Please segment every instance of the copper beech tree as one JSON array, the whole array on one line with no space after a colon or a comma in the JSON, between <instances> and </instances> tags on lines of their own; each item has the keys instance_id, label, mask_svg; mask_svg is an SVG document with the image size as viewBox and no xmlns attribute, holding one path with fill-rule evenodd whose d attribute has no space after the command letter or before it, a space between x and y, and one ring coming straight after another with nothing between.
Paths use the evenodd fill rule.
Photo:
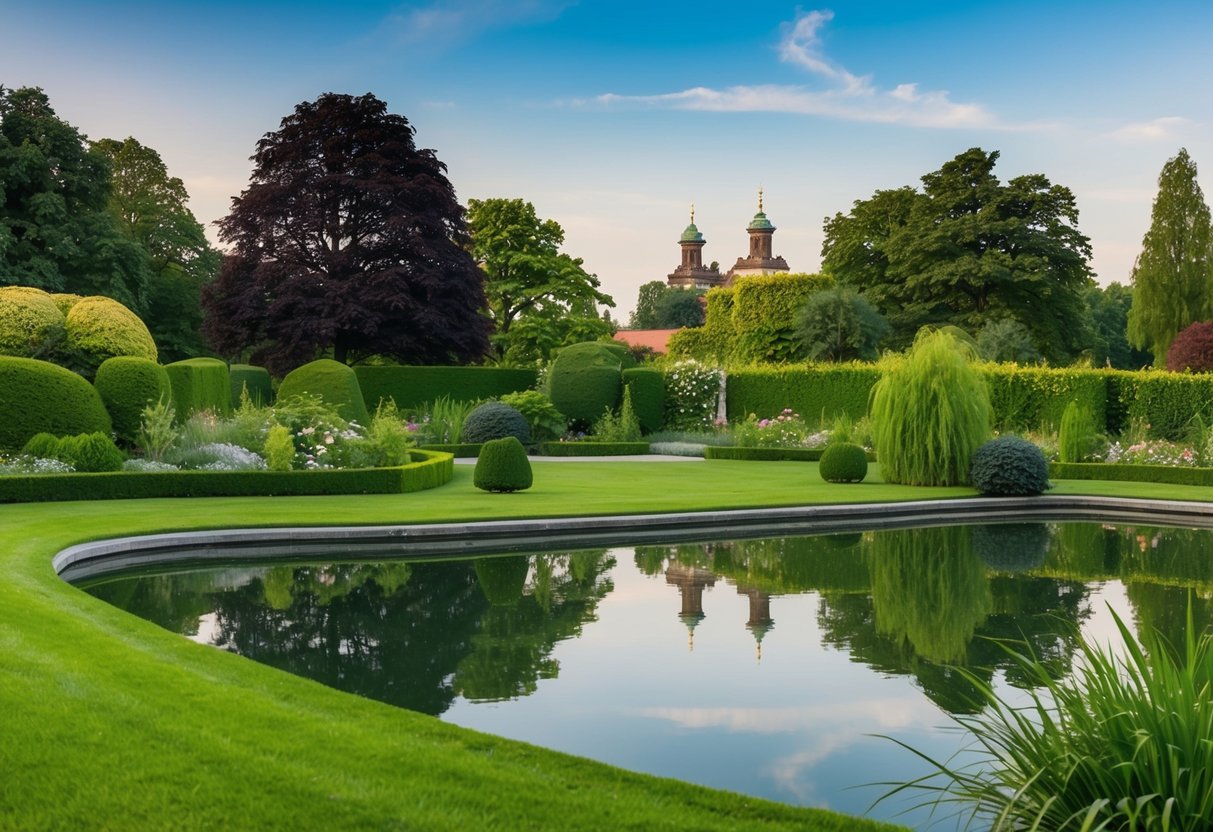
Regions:
<instances>
[{"instance_id":1,"label":"copper beech tree","mask_svg":"<svg viewBox=\"0 0 1213 832\"><path fill-rule=\"evenodd\" d=\"M345 363L373 354L408 363L441 364L476 361L486 354L490 329L482 275L467 250L465 215L434 151L415 147L413 127L372 94L357 96L328 93L300 105L257 144L250 184L233 202L230 214L219 222L220 238L231 247L218 276L204 291L205 332L215 349L230 357L251 352L253 360L280 373L326 353Z\"/></svg>"}]
</instances>

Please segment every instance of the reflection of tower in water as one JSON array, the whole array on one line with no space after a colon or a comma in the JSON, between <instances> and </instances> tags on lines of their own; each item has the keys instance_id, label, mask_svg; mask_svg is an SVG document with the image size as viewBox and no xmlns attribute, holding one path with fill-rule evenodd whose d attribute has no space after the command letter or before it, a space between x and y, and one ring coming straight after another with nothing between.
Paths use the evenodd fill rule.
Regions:
<instances>
[{"instance_id":1,"label":"reflection of tower in water","mask_svg":"<svg viewBox=\"0 0 1213 832\"><path fill-rule=\"evenodd\" d=\"M702 606L702 600L704 589L715 585L716 576L712 571L675 562L670 564L665 573L667 585L678 586L681 598L681 609L679 617L688 629L688 649L693 650L694 629L705 616Z\"/></svg>"},{"instance_id":2,"label":"reflection of tower in water","mask_svg":"<svg viewBox=\"0 0 1213 832\"><path fill-rule=\"evenodd\" d=\"M755 640L757 661L761 661L762 655L762 641L765 636L775 625L770 613L770 594L760 589L738 584L737 589L738 594L749 597L749 618L745 627L752 632Z\"/></svg>"}]
</instances>

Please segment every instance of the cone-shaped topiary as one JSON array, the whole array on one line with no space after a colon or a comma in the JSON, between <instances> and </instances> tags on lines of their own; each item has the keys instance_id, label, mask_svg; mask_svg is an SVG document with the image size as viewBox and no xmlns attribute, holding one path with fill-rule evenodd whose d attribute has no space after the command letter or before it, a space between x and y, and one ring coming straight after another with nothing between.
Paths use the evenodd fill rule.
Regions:
<instances>
[{"instance_id":1,"label":"cone-shaped topiary","mask_svg":"<svg viewBox=\"0 0 1213 832\"><path fill-rule=\"evenodd\" d=\"M479 586L484 595L491 605L511 607L517 606L523 595L531 559L524 555L506 557L485 557L475 559L473 563Z\"/></svg>"},{"instance_id":2,"label":"cone-shaped topiary","mask_svg":"<svg viewBox=\"0 0 1213 832\"><path fill-rule=\"evenodd\" d=\"M1048 464L1041 449L1032 443L1016 436L1004 435L982 444L973 455L970 474L972 485L984 495L997 496L1028 496L1041 494L1050 487L1048 479Z\"/></svg>"},{"instance_id":3,"label":"cone-shaped topiary","mask_svg":"<svg viewBox=\"0 0 1213 832\"><path fill-rule=\"evenodd\" d=\"M521 443L526 444L531 441L530 427L526 417L517 409L501 402L488 402L473 409L466 418L463 425L460 441L466 443L481 443L513 436Z\"/></svg>"},{"instance_id":4,"label":"cone-shaped topiary","mask_svg":"<svg viewBox=\"0 0 1213 832\"><path fill-rule=\"evenodd\" d=\"M276 397L281 400L306 393L318 395L344 419L364 427L369 425L370 419L357 377L351 367L331 359L319 359L297 368L284 376Z\"/></svg>"},{"instance_id":5,"label":"cone-shaped topiary","mask_svg":"<svg viewBox=\"0 0 1213 832\"><path fill-rule=\"evenodd\" d=\"M868 462L865 450L861 446L850 443L836 442L828 446L823 452L819 461L819 473L824 481L838 483L861 483L866 476L868 468Z\"/></svg>"},{"instance_id":6,"label":"cone-shaped topiary","mask_svg":"<svg viewBox=\"0 0 1213 832\"><path fill-rule=\"evenodd\" d=\"M494 492L510 492L528 489L532 486L533 478L531 467L524 448L517 438L512 436L501 439L493 440L484 443L474 470L474 484L478 489Z\"/></svg>"},{"instance_id":7,"label":"cone-shaped topiary","mask_svg":"<svg viewBox=\"0 0 1213 832\"><path fill-rule=\"evenodd\" d=\"M133 356L117 356L108 359L98 368L94 384L111 417L115 434L124 442L132 443L140 427L144 408L151 404L170 399L172 392L168 372L156 362Z\"/></svg>"}]
</instances>

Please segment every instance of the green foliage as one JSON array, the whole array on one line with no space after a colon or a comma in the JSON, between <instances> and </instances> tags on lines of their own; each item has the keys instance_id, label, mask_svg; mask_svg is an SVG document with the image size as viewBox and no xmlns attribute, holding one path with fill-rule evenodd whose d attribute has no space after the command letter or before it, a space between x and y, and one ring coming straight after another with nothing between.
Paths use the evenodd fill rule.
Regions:
<instances>
[{"instance_id":1,"label":"green foliage","mask_svg":"<svg viewBox=\"0 0 1213 832\"><path fill-rule=\"evenodd\" d=\"M705 430L713 427L717 412L722 372L693 360L681 360L665 369L665 412L664 425L671 430Z\"/></svg>"},{"instance_id":2,"label":"green foliage","mask_svg":"<svg viewBox=\"0 0 1213 832\"><path fill-rule=\"evenodd\" d=\"M1049 488L1049 466L1040 448L1024 439L1009 434L985 442L972 454L971 475L972 485L985 496L1029 496L1041 494Z\"/></svg>"},{"instance_id":3,"label":"green foliage","mask_svg":"<svg viewBox=\"0 0 1213 832\"><path fill-rule=\"evenodd\" d=\"M640 425L632 406L630 389L625 388L622 405L618 414L609 409L605 411L602 416L595 424L592 431L592 436L595 441L612 443L621 442L638 442L641 437Z\"/></svg>"},{"instance_id":4,"label":"green foliage","mask_svg":"<svg viewBox=\"0 0 1213 832\"><path fill-rule=\"evenodd\" d=\"M459 442L467 416L477 405L472 401L454 400L442 395L423 408L422 421L418 428L419 440L428 444L450 445Z\"/></svg>"},{"instance_id":5,"label":"green foliage","mask_svg":"<svg viewBox=\"0 0 1213 832\"><path fill-rule=\"evenodd\" d=\"M515 436L508 436L504 438L487 441L483 445L474 470L473 481L475 488L492 492L513 492L530 488L533 483L533 474L523 444Z\"/></svg>"},{"instance_id":6,"label":"green foliage","mask_svg":"<svg viewBox=\"0 0 1213 832\"><path fill-rule=\"evenodd\" d=\"M1187 467L1167 465L1112 463L1051 463L1049 467L1051 476L1056 479L1140 482L1203 486L1213 486L1213 468Z\"/></svg>"},{"instance_id":7,"label":"green foliage","mask_svg":"<svg viewBox=\"0 0 1213 832\"><path fill-rule=\"evenodd\" d=\"M1052 540L1052 533L1049 524L1038 522L1026 523L1005 523L972 525L971 530L973 550L990 569L1004 574L1021 572L1038 568L1046 560Z\"/></svg>"},{"instance_id":8,"label":"green foliage","mask_svg":"<svg viewBox=\"0 0 1213 832\"><path fill-rule=\"evenodd\" d=\"M1105 287L1091 286L1086 289L1085 296L1090 313L1093 337L1092 350L1092 362L1094 366L1106 366L1116 369L1134 370L1151 365L1154 359L1150 352L1131 347L1128 340L1128 317L1133 297L1133 288L1114 282Z\"/></svg>"},{"instance_id":9,"label":"green foliage","mask_svg":"<svg viewBox=\"0 0 1213 832\"><path fill-rule=\"evenodd\" d=\"M263 449L263 455L266 461L267 470L279 472L292 470L296 452L290 429L282 424L274 424L268 429Z\"/></svg>"},{"instance_id":10,"label":"green foliage","mask_svg":"<svg viewBox=\"0 0 1213 832\"><path fill-rule=\"evenodd\" d=\"M121 470L125 457L106 433L98 432L65 437L61 439L57 453L57 457L73 467L77 472L88 473L117 472Z\"/></svg>"},{"instance_id":11,"label":"green foliage","mask_svg":"<svg viewBox=\"0 0 1213 832\"><path fill-rule=\"evenodd\" d=\"M982 359L992 362L1003 362L1021 364L1037 364L1043 359L1033 340L1031 333L1025 325L1013 318L1008 317L988 320L978 333L976 340L977 350Z\"/></svg>"},{"instance_id":12,"label":"green foliage","mask_svg":"<svg viewBox=\"0 0 1213 832\"><path fill-rule=\"evenodd\" d=\"M865 415L872 389L883 373L880 367L870 364L811 364L801 365L757 366L734 369L729 373L727 381L727 411L730 419L739 420L752 413L761 418L774 418L785 408L791 408L811 419L829 420L842 415L857 420Z\"/></svg>"},{"instance_id":13,"label":"green foliage","mask_svg":"<svg viewBox=\"0 0 1213 832\"><path fill-rule=\"evenodd\" d=\"M857 445L845 442L833 442L824 449L819 462L819 473L824 481L836 483L861 483L867 475L868 465L867 455L863 448Z\"/></svg>"},{"instance_id":14,"label":"green foliage","mask_svg":"<svg viewBox=\"0 0 1213 832\"><path fill-rule=\"evenodd\" d=\"M629 326L633 329L674 329L686 327L699 327L703 325L705 317L703 305L700 300L703 291L670 286L662 281L652 281L640 287L637 304L629 320Z\"/></svg>"},{"instance_id":15,"label":"green foliage","mask_svg":"<svg viewBox=\"0 0 1213 832\"><path fill-rule=\"evenodd\" d=\"M1066 407L1060 423L1058 441L1060 461L1064 463L1089 461L1096 445L1096 439L1099 429L1089 409L1077 401L1072 401Z\"/></svg>"},{"instance_id":16,"label":"green foliage","mask_svg":"<svg viewBox=\"0 0 1213 832\"><path fill-rule=\"evenodd\" d=\"M720 365L729 361L734 354L736 335L733 318L735 293L733 287L710 289L706 295L706 315L703 327L682 329L672 334L667 343L668 356L677 359L691 359L702 362Z\"/></svg>"},{"instance_id":17,"label":"green foliage","mask_svg":"<svg viewBox=\"0 0 1213 832\"><path fill-rule=\"evenodd\" d=\"M746 419L732 424L731 429L734 444L743 447L803 447L812 430L799 414L790 408L785 408L779 415L771 419L758 419L755 414L749 414Z\"/></svg>"},{"instance_id":18,"label":"green foliage","mask_svg":"<svg viewBox=\"0 0 1213 832\"><path fill-rule=\"evenodd\" d=\"M755 461L819 461L826 448L763 447L717 446L707 445L702 452L705 459L721 459Z\"/></svg>"},{"instance_id":19,"label":"green foliage","mask_svg":"<svg viewBox=\"0 0 1213 832\"><path fill-rule=\"evenodd\" d=\"M1047 368L1004 364L982 366L981 371L989 388L995 428L1001 431L1017 431L1034 430L1042 427L1051 430L1056 428L1067 405L1074 400L1089 410L1096 425L1102 425L1107 418L1108 372L1077 368Z\"/></svg>"},{"instance_id":20,"label":"green foliage","mask_svg":"<svg viewBox=\"0 0 1213 832\"><path fill-rule=\"evenodd\" d=\"M135 436L134 444L142 451L145 458L157 462L162 461L181 433L175 425L176 410L168 398L163 398L158 401L147 405L142 411L140 426Z\"/></svg>"},{"instance_id":21,"label":"green foliage","mask_svg":"<svg viewBox=\"0 0 1213 832\"><path fill-rule=\"evenodd\" d=\"M517 606L522 597L530 567L530 559L525 556L508 556L504 557L482 557L474 559L473 564L478 586L491 605L510 607Z\"/></svg>"},{"instance_id":22,"label":"green foliage","mask_svg":"<svg viewBox=\"0 0 1213 832\"><path fill-rule=\"evenodd\" d=\"M659 370L649 367L636 367L623 370L622 377L625 393L631 395L631 401L641 428L644 433L650 433L660 429L664 423L665 413L665 383L663 375Z\"/></svg>"},{"instance_id":23,"label":"green foliage","mask_svg":"<svg viewBox=\"0 0 1213 832\"><path fill-rule=\"evenodd\" d=\"M45 359L51 356L65 337L65 317L49 294L39 289L19 286L1 286L0 291L0 355Z\"/></svg>"},{"instance_id":24,"label":"green foliage","mask_svg":"<svg viewBox=\"0 0 1213 832\"><path fill-rule=\"evenodd\" d=\"M118 302L106 297L85 297L72 306L65 319L65 338L60 351L60 363L92 380L101 363L113 356L134 356L156 361L158 354L155 343L143 322L129 309Z\"/></svg>"},{"instance_id":25,"label":"green foliage","mask_svg":"<svg viewBox=\"0 0 1213 832\"><path fill-rule=\"evenodd\" d=\"M744 363L759 361L784 362L795 360L801 350L797 336L798 318L801 310L814 293L832 286L834 281L828 276L804 274L775 274L740 278L735 282L732 325L736 334L732 359Z\"/></svg>"},{"instance_id":26,"label":"green foliage","mask_svg":"<svg viewBox=\"0 0 1213 832\"><path fill-rule=\"evenodd\" d=\"M61 439L50 433L43 432L34 435L21 449L21 453L35 458L48 459L59 459L59 451L61 443Z\"/></svg>"},{"instance_id":27,"label":"green foliage","mask_svg":"<svg viewBox=\"0 0 1213 832\"><path fill-rule=\"evenodd\" d=\"M449 483L454 474L453 457L446 453L417 451L421 460L400 467L369 469L324 469L300 471L173 471L146 473L124 472L97 474L69 474L22 476L0 476L0 502L20 502L177 497L262 496L359 494L398 494L430 489Z\"/></svg>"},{"instance_id":28,"label":"green foliage","mask_svg":"<svg viewBox=\"0 0 1213 832\"><path fill-rule=\"evenodd\" d=\"M170 399L172 392L168 374L162 366L148 359L132 356L115 356L104 361L98 369L94 384L111 417L113 430L119 440L128 444L133 443L139 430L145 408L150 404Z\"/></svg>"},{"instance_id":29,"label":"green foliage","mask_svg":"<svg viewBox=\"0 0 1213 832\"><path fill-rule=\"evenodd\" d=\"M567 429L567 423L563 415L545 394L534 390L529 390L504 395L499 398L501 402L517 410L526 418L530 431L530 441L539 442L555 439L563 435Z\"/></svg>"},{"instance_id":30,"label":"green foliage","mask_svg":"<svg viewBox=\"0 0 1213 832\"><path fill-rule=\"evenodd\" d=\"M1189 606L1183 640L1174 644L1148 627L1136 638L1117 613L1112 612L1123 645L1081 642L1078 673L1057 678L1048 658L1025 645L1006 645L1026 691L1017 691L1013 701L1004 700L987 684L978 685L984 706L977 715L955 717L958 725L976 739L973 765L960 767L926 757L938 771L909 785L933 795L938 802L964 807L979 825L992 824L992 829L1103 830L1204 830L1213 824L1213 732L1213 635L1200 633Z\"/></svg>"},{"instance_id":31,"label":"green foliage","mask_svg":"<svg viewBox=\"0 0 1213 832\"><path fill-rule=\"evenodd\" d=\"M1213 377L1207 375L1181 374L1155 370L1132 373L1114 373L1117 404L1124 413L1121 428L1134 423L1145 425L1148 437L1174 440L1182 438L1195 417L1199 415L1207 422L1213 421ZM1116 431L1109 416L1108 423L1109 432Z\"/></svg>"},{"instance_id":32,"label":"green foliage","mask_svg":"<svg viewBox=\"0 0 1213 832\"><path fill-rule=\"evenodd\" d=\"M226 415L231 412L230 385L228 366L221 360L210 358L194 358L171 363L165 366L172 389L172 400L179 421L183 422L194 412L209 410L221 415Z\"/></svg>"},{"instance_id":33,"label":"green foliage","mask_svg":"<svg viewBox=\"0 0 1213 832\"><path fill-rule=\"evenodd\" d=\"M522 444L529 444L531 440L530 428L526 417L515 408L501 402L487 402L477 407L469 413L463 425L460 441L466 443L483 443L508 437L512 437Z\"/></svg>"},{"instance_id":34,"label":"green foliage","mask_svg":"<svg viewBox=\"0 0 1213 832\"><path fill-rule=\"evenodd\" d=\"M889 324L865 298L848 287L829 287L813 293L803 305L797 317L796 335L800 345L800 357L813 361L837 362L855 360L874 360L877 356L877 344L889 332Z\"/></svg>"},{"instance_id":35,"label":"green foliage","mask_svg":"<svg viewBox=\"0 0 1213 832\"><path fill-rule=\"evenodd\" d=\"M973 453L990 433L990 401L986 385L955 337L943 332L927 332L919 337L904 360L889 370L873 389L870 413L876 452L884 481L914 485L953 485L968 483L970 459Z\"/></svg>"},{"instance_id":36,"label":"green foliage","mask_svg":"<svg viewBox=\"0 0 1213 832\"><path fill-rule=\"evenodd\" d=\"M245 394L255 406L269 406L273 401L273 393L270 374L265 368L244 364L230 364L229 369L230 393L230 402L239 403Z\"/></svg>"},{"instance_id":37,"label":"green foliage","mask_svg":"<svg viewBox=\"0 0 1213 832\"><path fill-rule=\"evenodd\" d=\"M357 376L353 369L340 362L330 359L318 359L293 370L284 377L278 389L278 396L283 399L307 393L319 396L345 420L366 427L370 418Z\"/></svg>"},{"instance_id":38,"label":"green foliage","mask_svg":"<svg viewBox=\"0 0 1213 832\"><path fill-rule=\"evenodd\" d=\"M373 460L373 467L395 466L404 465L411 460L411 450L416 444L395 404L389 400L380 404L370 421L367 431L366 440L375 453L376 459Z\"/></svg>"},{"instance_id":39,"label":"green foliage","mask_svg":"<svg viewBox=\"0 0 1213 832\"><path fill-rule=\"evenodd\" d=\"M569 420L572 427L584 427L590 425L608 408L613 410L620 402L622 379L621 375L626 363L617 350L602 342L587 342L566 347L559 352L549 374L550 396L553 403ZM615 344L620 349L626 354L626 346Z\"/></svg>"},{"instance_id":40,"label":"green foliage","mask_svg":"<svg viewBox=\"0 0 1213 832\"><path fill-rule=\"evenodd\" d=\"M643 455L650 452L650 444L644 441L624 442L592 441L556 442L547 442L540 445L539 450L542 455L549 456L569 457L586 456L610 456Z\"/></svg>"},{"instance_id":41,"label":"green foliage","mask_svg":"<svg viewBox=\"0 0 1213 832\"><path fill-rule=\"evenodd\" d=\"M5 414L0 421L0 449L18 449L36 434L44 431L57 435L72 435L99 431L108 434L111 429L111 421L100 396L94 387L78 375L56 365L34 359L0 356L0 413Z\"/></svg>"},{"instance_id":42,"label":"green foliage","mask_svg":"<svg viewBox=\"0 0 1213 832\"><path fill-rule=\"evenodd\" d=\"M433 367L386 365L361 365L354 368L368 408L375 407L380 400L391 399L403 410L416 408L444 397L460 401L473 401L499 399L502 395L531 389L536 385L537 373L534 368L516 368L469 366L449 366Z\"/></svg>"},{"instance_id":43,"label":"green foliage","mask_svg":"<svg viewBox=\"0 0 1213 832\"><path fill-rule=\"evenodd\" d=\"M1130 279L1134 291L1128 318L1128 333L1130 344L1153 351L1156 366L1162 366L1171 343L1178 332L1193 322L1213 318L1213 229L1210 212L1198 183L1196 166L1184 148L1167 161L1160 174L1158 192L1152 208L1151 224L1143 239L1141 252L1136 261Z\"/></svg>"}]
</instances>

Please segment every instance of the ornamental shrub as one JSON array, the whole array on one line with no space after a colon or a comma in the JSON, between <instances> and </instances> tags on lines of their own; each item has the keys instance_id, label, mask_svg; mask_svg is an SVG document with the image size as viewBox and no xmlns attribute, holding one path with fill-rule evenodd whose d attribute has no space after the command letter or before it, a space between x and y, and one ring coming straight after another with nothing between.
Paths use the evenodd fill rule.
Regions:
<instances>
[{"instance_id":1,"label":"ornamental shrub","mask_svg":"<svg viewBox=\"0 0 1213 832\"><path fill-rule=\"evenodd\" d=\"M27 358L0 356L0 442L0 449L19 449L35 434L46 432L56 435L72 435L97 431L108 433L111 429L111 420L96 389L77 374L48 362Z\"/></svg>"},{"instance_id":2,"label":"ornamental shrub","mask_svg":"<svg viewBox=\"0 0 1213 832\"><path fill-rule=\"evenodd\" d=\"M526 419L530 432L530 441L539 442L557 438L563 435L567 429L567 423L562 413L557 409L548 396L536 390L528 390L519 392L505 394L500 397L501 402L519 411Z\"/></svg>"},{"instance_id":3,"label":"ornamental shrub","mask_svg":"<svg viewBox=\"0 0 1213 832\"><path fill-rule=\"evenodd\" d=\"M96 296L83 298L72 306L65 317L66 336L61 351L63 365L92 379L101 363L113 356L134 356L156 361L158 354L154 340L143 321L124 305L107 297Z\"/></svg>"},{"instance_id":4,"label":"ornamental shrub","mask_svg":"<svg viewBox=\"0 0 1213 832\"><path fill-rule=\"evenodd\" d=\"M647 434L660 429L664 423L665 391L664 378L659 370L649 367L626 368L622 373L622 379L625 391L630 392L632 405L642 431Z\"/></svg>"},{"instance_id":5,"label":"ornamental shrub","mask_svg":"<svg viewBox=\"0 0 1213 832\"><path fill-rule=\"evenodd\" d=\"M342 363L331 359L318 359L295 369L286 375L279 386L278 397L284 399L307 393L319 396L345 420L363 426L368 425L370 418L357 377L353 369Z\"/></svg>"},{"instance_id":6,"label":"ornamental shrub","mask_svg":"<svg viewBox=\"0 0 1213 832\"><path fill-rule=\"evenodd\" d=\"M292 470L296 454L296 450L290 429L282 424L274 424L269 428L264 445L263 454L268 470L280 472Z\"/></svg>"},{"instance_id":7,"label":"ornamental shrub","mask_svg":"<svg viewBox=\"0 0 1213 832\"><path fill-rule=\"evenodd\" d=\"M641 435L640 425L632 406L630 389L625 388L623 400L618 414L608 409L595 424L592 432L593 440L598 442L617 443L639 442Z\"/></svg>"},{"instance_id":8,"label":"ornamental shrub","mask_svg":"<svg viewBox=\"0 0 1213 832\"><path fill-rule=\"evenodd\" d=\"M832 277L816 274L773 274L741 277L734 284L732 327L735 333L733 350L730 359L744 363L761 361L782 362L794 360L802 350L796 332L799 312L814 292L834 286Z\"/></svg>"},{"instance_id":9,"label":"ornamental shrub","mask_svg":"<svg viewBox=\"0 0 1213 832\"><path fill-rule=\"evenodd\" d=\"M70 465L78 472L96 473L120 471L125 457L107 434L99 432L65 437L60 440L57 458Z\"/></svg>"},{"instance_id":10,"label":"ornamental shrub","mask_svg":"<svg viewBox=\"0 0 1213 832\"><path fill-rule=\"evenodd\" d=\"M16 286L0 287L0 354L31 358L45 358L53 353L65 337L65 317L49 294L37 288Z\"/></svg>"},{"instance_id":11,"label":"ornamental shrub","mask_svg":"<svg viewBox=\"0 0 1213 832\"><path fill-rule=\"evenodd\" d=\"M242 397L246 392L250 402L254 405L260 407L272 405L273 399L273 393L270 374L266 368L245 364L232 364L229 368L230 394L230 401L233 405L241 402Z\"/></svg>"},{"instance_id":12,"label":"ornamental shrub","mask_svg":"<svg viewBox=\"0 0 1213 832\"><path fill-rule=\"evenodd\" d=\"M836 483L861 483L867 475L868 463L866 452L861 446L844 442L835 442L826 447L821 456L819 463L819 473L824 481Z\"/></svg>"},{"instance_id":13,"label":"ornamental shrub","mask_svg":"<svg viewBox=\"0 0 1213 832\"><path fill-rule=\"evenodd\" d=\"M508 436L504 438L487 441L483 445L474 470L474 484L477 489L493 492L510 492L528 489L533 485L533 475L525 449L520 441L514 436Z\"/></svg>"},{"instance_id":14,"label":"ornamental shrub","mask_svg":"<svg viewBox=\"0 0 1213 832\"><path fill-rule=\"evenodd\" d=\"M104 361L98 369L94 384L111 418L114 432L123 443L133 443L139 430L145 408L150 404L171 398L172 389L168 374L165 369L154 361L134 356L115 356Z\"/></svg>"},{"instance_id":15,"label":"ornamental shrub","mask_svg":"<svg viewBox=\"0 0 1213 832\"><path fill-rule=\"evenodd\" d=\"M50 297L65 318L71 308L84 299L84 296L70 293L52 293Z\"/></svg>"},{"instance_id":16,"label":"ornamental shrub","mask_svg":"<svg viewBox=\"0 0 1213 832\"><path fill-rule=\"evenodd\" d=\"M1063 413L1059 429L1058 442L1059 460L1064 463L1089 461L1096 447L1098 429L1089 410L1077 401L1073 401L1068 405Z\"/></svg>"},{"instance_id":17,"label":"ornamental shrub","mask_svg":"<svg viewBox=\"0 0 1213 832\"><path fill-rule=\"evenodd\" d=\"M31 437L21 450L22 454L38 459L59 459L60 438L44 431Z\"/></svg>"},{"instance_id":18,"label":"ornamental shrub","mask_svg":"<svg viewBox=\"0 0 1213 832\"><path fill-rule=\"evenodd\" d=\"M870 412L874 445L884 481L915 485L953 485L967 483L972 454L990 433L990 403L985 381L970 362L972 351L947 332L928 331L919 334L906 357L891 368L873 389Z\"/></svg>"},{"instance_id":19,"label":"ornamental shrub","mask_svg":"<svg viewBox=\"0 0 1213 832\"><path fill-rule=\"evenodd\" d=\"M190 414L207 409L221 415L227 415L231 412L230 383L227 365L222 361L212 358L191 358L165 365L172 389L172 399L179 422L184 423Z\"/></svg>"},{"instance_id":20,"label":"ornamental shrub","mask_svg":"<svg viewBox=\"0 0 1213 832\"><path fill-rule=\"evenodd\" d=\"M665 371L665 425L668 430L679 431L699 431L710 430L714 425L723 375L722 371L693 360L685 360L675 363Z\"/></svg>"},{"instance_id":21,"label":"ornamental shrub","mask_svg":"<svg viewBox=\"0 0 1213 832\"><path fill-rule=\"evenodd\" d=\"M487 402L471 411L464 422L460 441L466 443L484 443L509 437L515 438L520 444L529 444L531 440L530 429L526 417L515 408L501 402Z\"/></svg>"},{"instance_id":22,"label":"ornamental shrub","mask_svg":"<svg viewBox=\"0 0 1213 832\"><path fill-rule=\"evenodd\" d=\"M558 353L548 376L551 400L574 428L583 429L593 424L607 408L613 410L620 404L622 377L625 361L635 364L625 345L600 342L584 342L566 347Z\"/></svg>"},{"instance_id":23,"label":"ornamental shrub","mask_svg":"<svg viewBox=\"0 0 1213 832\"><path fill-rule=\"evenodd\" d=\"M1048 476L1048 464L1040 448L1024 439L1011 435L1004 435L988 441L979 447L972 457L970 476L972 485L985 496L1031 496L1041 494L1050 487Z\"/></svg>"},{"instance_id":24,"label":"ornamental shrub","mask_svg":"<svg viewBox=\"0 0 1213 832\"><path fill-rule=\"evenodd\" d=\"M1166 369L1176 372L1205 372L1213 370L1213 322L1194 322L1178 333L1168 349L1166 360Z\"/></svg>"}]
</instances>

